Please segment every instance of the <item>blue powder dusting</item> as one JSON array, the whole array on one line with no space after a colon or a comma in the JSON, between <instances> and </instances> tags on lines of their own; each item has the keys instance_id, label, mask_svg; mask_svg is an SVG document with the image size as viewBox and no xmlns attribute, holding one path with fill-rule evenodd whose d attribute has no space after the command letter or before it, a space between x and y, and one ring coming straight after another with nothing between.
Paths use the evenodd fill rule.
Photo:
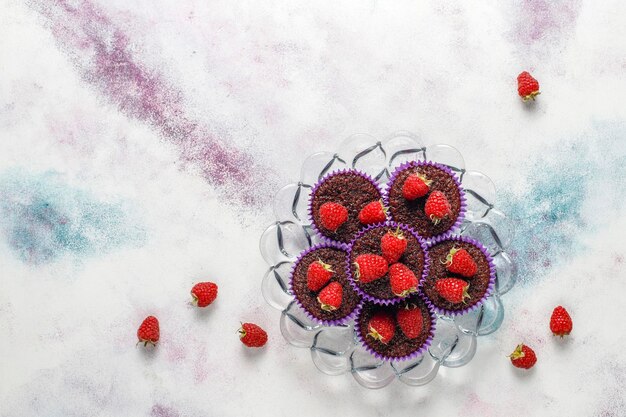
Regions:
<instances>
[{"instance_id":1,"label":"blue powder dusting","mask_svg":"<svg viewBox=\"0 0 626 417\"><path fill-rule=\"evenodd\" d=\"M539 169L533 169L527 180L530 189L521 195L504 195L503 211L516 222L516 233L512 245L512 255L518 264L520 282L531 282L552 265L553 261L566 255L579 246L574 236L582 231L585 226L581 211L589 178L573 167L573 160L568 160L567 165L551 164L546 163Z\"/></svg>"},{"instance_id":2,"label":"blue powder dusting","mask_svg":"<svg viewBox=\"0 0 626 417\"><path fill-rule=\"evenodd\" d=\"M596 227L607 227L611 222L589 224L584 220L599 213L586 213L587 199L594 195L593 190L603 190L602 203L597 209L606 214L611 208L619 209L624 191L623 183L626 172L626 153L624 147L625 126L610 124L595 124L594 131L569 146L556 147L524 167L529 173L525 180L527 187L520 195L509 192L502 193L502 210L515 221L516 233L511 246L511 252L518 265L519 271L518 280L523 284L533 283L542 278L553 266L574 256L583 249L582 238Z\"/></svg>"},{"instance_id":3,"label":"blue powder dusting","mask_svg":"<svg viewBox=\"0 0 626 417\"><path fill-rule=\"evenodd\" d=\"M61 181L59 175L52 172L40 174L32 174L20 169L13 169L0 174L0 228L10 247L20 259L27 263L36 264L51 262L64 255L71 254L79 256L104 253L119 245L132 242L137 243L143 239L143 231L131 222L121 204L98 201L94 196L85 191L68 186Z\"/></svg>"}]
</instances>

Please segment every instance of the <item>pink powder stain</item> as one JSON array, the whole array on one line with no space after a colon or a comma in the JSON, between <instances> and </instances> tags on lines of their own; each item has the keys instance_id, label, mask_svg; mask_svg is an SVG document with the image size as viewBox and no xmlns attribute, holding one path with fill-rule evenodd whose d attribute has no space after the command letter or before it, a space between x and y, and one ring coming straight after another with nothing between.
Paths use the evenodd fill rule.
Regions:
<instances>
[{"instance_id":1,"label":"pink powder stain","mask_svg":"<svg viewBox=\"0 0 626 417\"><path fill-rule=\"evenodd\" d=\"M477 394L472 392L467 397L463 409L467 413L473 415L479 415L483 417L488 417L496 415L493 408L489 403L484 402Z\"/></svg>"},{"instance_id":2,"label":"pink powder stain","mask_svg":"<svg viewBox=\"0 0 626 417\"><path fill-rule=\"evenodd\" d=\"M67 52L86 80L100 91L125 114L151 125L166 139L179 147L182 160L199 166L203 175L211 185L219 187L228 199L250 205L260 206L266 202L268 193L258 193L259 189L263 184L261 177L250 172L266 172L263 180L267 181L269 172L249 155L227 144L212 133L209 128L187 116L181 92L168 83L158 71L146 68L133 58L133 45L131 39L91 2L83 1L75 5L65 0L55 0L50 2L34 1L33 6L46 18L53 34L63 49Z\"/></svg>"},{"instance_id":3,"label":"pink powder stain","mask_svg":"<svg viewBox=\"0 0 626 417\"><path fill-rule=\"evenodd\" d=\"M577 18L580 7L580 1L559 0L555 1L545 0L525 0L520 5L521 9L517 16L517 21L514 30L514 36L516 41L526 46L530 46L547 37L553 37L561 38L565 31L569 31L574 25Z\"/></svg>"},{"instance_id":4,"label":"pink powder stain","mask_svg":"<svg viewBox=\"0 0 626 417\"><path fill-rule=\"evenodd\" d=\"M170 407L165 406L160 404L154 404L152 408L150 413L151 417L179 417L180 415L178 411Z\"/></svg>"},{"instance_id":5,"label":"pink powder stain","mask_svg":"<svg viewBox=\"0 0 626 417\"><path fill-rule=\"evenodd\" d=\"M193 369L194 380L196 384L204 382L208 377L209 371L206 365L207 361L206 353L206 349L203 345L197 352Z\"/></svg>"},{"instance_id":6,"label":"pink powder stain","mask_svg":"<svg viewBox=\"0 0 626 417\"><path fill-rule=\"evenodd\" d=\"M162 344L166 352L167 360L174 363L179 363L185 360L187 356L187 352L184 345L171 341L165 342L165 340Z\"/></svg>"}]
</instances>

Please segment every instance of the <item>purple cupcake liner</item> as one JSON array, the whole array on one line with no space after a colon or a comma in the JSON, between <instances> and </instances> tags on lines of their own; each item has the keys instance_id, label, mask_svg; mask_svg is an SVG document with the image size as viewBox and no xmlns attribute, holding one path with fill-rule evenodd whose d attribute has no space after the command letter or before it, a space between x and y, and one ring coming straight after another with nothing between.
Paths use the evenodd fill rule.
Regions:
<instances>
[{"instance_id":1,"label":"purple cupcake liner","mask_svg":"<svg viewBox=\"0 0 626 417\"><path fill-rule=\"evenodd\" d=\"M360 230L348 247L348 255L346 265L346 273L349 281L352 286L364 300L380 305L391 305L396 304L411 296L401 297L396 297L389 299L382 299L371 295L362 290L356 283L353 276L351 259L352 249L355 242L367 232L371 230L383 227L399 228L415 237L419 243L424 255L424 264L423 271L418 281L418 293L421 286L428 275L430 267L430 261L427 244L423 238L411 228L407 225L398 223L391 221L369 225Z\"/></svg>"},{"instance_id":2,"label":"purple cupcake liner","mask_svg":"<svg viewBox=\"0 0 626 417\"><path fill-rule=\"evenodd\" d=\"M450 175L456 184L460 194L460 206L458 215L455 223L445 232L425 239L431 241L439 237L444 236L459 230L462 223L465 217L467 206L466 198L464 190L460 181L456 174L449 168L442 164L430 161L409 161L400 165L393 171L385 188L383 199L385 207L389 207L389 193L398 175L403 171L407 169L422 166L432 166L441 169ZM393 220L391 213L390 215L391 219Z\"/></svg>"},{"instance_id":3,"label":"purple cupcake liner","mask_svg":"<svg viewBox=\"0 0 626 417\"><path fill-rule=\"evenodd\" d=\"M331 241L319 243L301 252L293 264L290 273L289 284L289 288L297 304L302 311L304 311L308 318L317 323L327 326L334 326L346 324L346 323L355 318L358 309L362 302L359 302L351 312L343 318L335 320L322 320L312 314L301 302L297 296L293 286L293 277L297 266L304 256L318 249L325 248L333 248L343 250L347 255L348 250L348 246L342 243ZM349 277L348 280L350 282Z\"/></svg>"},{"instance_id":4,"label":"purple cupcake liner","mask_svg":"<svg viewBox=\"0 0 626 417\"><path fill-rule=\"evenodd\" d=\"M431 344L435 334L437 317L433 306L431 302L419 293L412 296L416 296L422 300L428 310L431 320L431 324L429 334L422 346L415 351L407 355L399 357L388 357L377 352L364 340L362 336L359 322L359 318L363 308L364 304L358 305L354 327L357 338L366 351L375 357L380 360L399 362L409 360L426 353Z\"/></svg>"},{"instance_id":5,"label":"purple cupcake liner","mask_svg":"<svg viewBox=\"0 0 626 417\"><path fill-rule=\"evenodd\" d=\"M420 292L423 298L431 303L438 314L450 316L459 316L478 309L493 292L495 287L496 275L496 269L491 256L487 251L487 250L479 241L465 236L447 234L434 239L426 245L429 249L438 244L445 241L458 241L472 244L478 248L484 255L488 262L490 270L490 280L484 295L474 304L462 310L449 310L436 306L420 288Z\"/></svg>"},{"instance_id":6,"label":"purple cupcake liner","mask_svg":"<svg viewBox=\"0 0 626 417\"><path fill-rule=\"evenodd\" d=\"M313 211L313 199L318 188L327 180L333 176L349 173L358 175L372 183L376 188L379 193L381 199L384 199L384 193L379 183L369 175L356 169L340 169L327 174L312 187L308 204L308 213L311 226L316 235L320 237L323 241L339 243L340 244L348 244L343 242L335 240L325 235L317 226L314 220Z\"/></svg>"}]
</instances>

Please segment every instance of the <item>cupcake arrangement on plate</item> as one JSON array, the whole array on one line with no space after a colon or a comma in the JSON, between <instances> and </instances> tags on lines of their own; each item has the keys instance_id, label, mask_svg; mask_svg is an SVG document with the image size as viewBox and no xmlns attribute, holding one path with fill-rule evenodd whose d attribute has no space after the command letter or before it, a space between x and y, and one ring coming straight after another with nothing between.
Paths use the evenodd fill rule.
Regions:
<instances>
[{"instance_id":1,"label":"cupcake arrangement on plate","mask_svg":"<svg viewBox=\"0 0 626 417\"><path fill-rule=\"evenodd\" d=\"M411 161L398 166L384 186L368 175L355 169L340 170L324 175L312 188L308 202L311 226L322 242L301 252L291 269L290 288L298 305L312 321L327 325L341 325L353 320L356 337L367 351L379 359L397 361L413 358L428 349L435 332L436 314L455 316L464 314L479 307L492 292L495 284L495 266L486 249L476 240L455 235L464 218L466 207L465 194L457 175L446 166L428 161Z\"/></svg>"}]
</instances>

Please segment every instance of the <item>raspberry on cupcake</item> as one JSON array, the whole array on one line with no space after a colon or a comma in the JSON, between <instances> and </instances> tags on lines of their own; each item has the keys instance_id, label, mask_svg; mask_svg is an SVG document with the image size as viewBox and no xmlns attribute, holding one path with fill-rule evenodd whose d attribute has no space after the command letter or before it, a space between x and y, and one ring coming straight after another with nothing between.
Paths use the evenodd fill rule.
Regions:
<instances>
[{"instance_id":1,"label":"raspberry on cupcake","mask_svg":"<svg viewBox=\"0 0 626 417\"><path fill-rule=\"evenodd\" d=\"M351 243L349 249L349 262L347 266L347 272L353 286L365 300L381 304L397 303L403 298L417 291L421 280L428 268L428 257L424 241L407 226L389 222L384 224L372 225L362 230Z\"/></svg>"},{"instance_id":2,"label":"raspberry on cupcake","mask_svg":"<svg viewBox=\"0 0 626 417\"><path fill-rule=\"evenodd\" d=\"M347 246L334 243L324 243L313 247L302 253L295 263L291 273L291 289L297 302L312 320L328 325L341 324L349 320L354 315L356 307L360 304L360 297L352 287L346 275L345 265L347 261Z\"/></svg>"},{"instance_id":3,"label":"raspberry on cupcake","mask_svg":"<svg viewBox=\"0 0 626 417\"><path fill-rule=\"evenodd\" d=\"M432 309L420 295L415 294L399 303L392 305L382 305L366 302L361 306L357 315L355 329L358 338L366 349L380 359L399 361L412 358L426 351L432 340L434 333L436 317Z\"/></svg>"},{"instance_id":4,"label":"raspberry on cupcake","mask_svg":"<svg viewBox=\"0 0 626 417\"><path fill-rule=\"evenodd\" d=\"M495 267L490 256L483 245L472 239L460 236L451 236L449 237L436 239L428 245L428 251L431 261L430 269L421 287L421 291L439 314L454 315L462 314L480 306L492 292L495 285Z\"/></svg>"},{"instance_id":5,"label":"raspberry on cupcake","mask_svg":"<svg viewBox=\"0 0 626 417\"><path fill-rule=\"evenodd\" d=\"M401 165L393 173L388 184L385 203L394 222L406 224L426 239L441 236L459 226L463 218L465 210L465 197L459 181L454 173L448 168L443 165L430 162L418 161L412 161Z\"/></svg>"},{"instance_id":6,"label":"raspberry on cupcake","mask_svg":"<svg viewBox=\"0 0 626 417\"><path fill-rule=\"evenodd\" d=\"M377 184L371 177L356 170L344 170L328 174L314 186L311 194L309 207L312 225L321 236L331 240L348 244L365 224L385 220L386 210L382 205L382 193Z\"/></svg>"}]
</instances>

